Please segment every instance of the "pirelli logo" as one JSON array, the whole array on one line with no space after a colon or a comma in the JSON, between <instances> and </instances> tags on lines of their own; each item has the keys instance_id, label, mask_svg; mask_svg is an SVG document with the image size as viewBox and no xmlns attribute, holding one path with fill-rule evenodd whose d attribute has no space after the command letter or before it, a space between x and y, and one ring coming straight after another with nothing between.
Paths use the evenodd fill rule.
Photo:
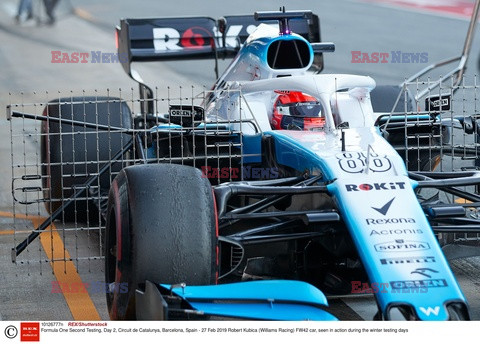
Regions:
<instances>
[{"instance_id":1,"label":"pirelli logo","mask_svg":"<svg viewBox=\"0 0 480 344\"><path fill-rule=\"evenodd\" d=\"M417 257L412 257L392 258L388 258L380 259L381 264L384 265L408 264L423 263L435 263L436 261L434 256L421 256Z\"/></svg>"}]
</instances>

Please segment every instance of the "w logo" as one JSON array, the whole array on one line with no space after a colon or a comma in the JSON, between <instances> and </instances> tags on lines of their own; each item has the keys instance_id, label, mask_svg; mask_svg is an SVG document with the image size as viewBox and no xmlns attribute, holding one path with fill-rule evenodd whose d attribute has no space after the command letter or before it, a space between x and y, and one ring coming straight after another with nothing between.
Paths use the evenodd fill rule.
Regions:
<instances>
[{"instance_id":1,"label":"w logo","mask_svg":"<svg viewBox=\"0 0 480 344\"><path fill-rule=\"evenodd\" d=\"M420 311L421 311L427 316L431 316L429 315L433 313L435 316L439 316L438 315L440 308L441 307L437 306L433 308L431 307L426 308L422 307L419 307Z\"/></svg>"}]
</instances>

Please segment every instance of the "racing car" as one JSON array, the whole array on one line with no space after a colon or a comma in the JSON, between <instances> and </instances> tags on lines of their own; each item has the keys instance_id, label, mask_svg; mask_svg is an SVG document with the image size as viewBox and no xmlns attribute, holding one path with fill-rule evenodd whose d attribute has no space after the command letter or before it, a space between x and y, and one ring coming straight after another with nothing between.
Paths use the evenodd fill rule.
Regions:
<instances>
[{"instance_id":1,"label":"racing car","mask_svg":"<svg viewBox=\"0 0 480 344\"><path fill-rule=\"evenodd\" d=\"M334 52L334 43L320 42L319 18L309 11L281 11L257 12L252 16L227 16L217 21L207 17L136 19L122 19L117 31L119 61L128 75L140 84L139 114L133 114L125 101L119 98L79 97L59 98L48 103L41 116L10 110L10 116L42 120L42 192L50 217L11 253L13 259L57 218L92 221L88 210L93 205L102 211L98 222L104 225L105 282L111 287L106 299L111 319L210 319L214 317L280 320L337 320L328 310L327 295L352 293L354 282L374 293L378 309L375 320L388 320L399 314L406 320L469 320L468 304L441 248L436 233L479 232L479 221L468 213L480 200L474 189L480 178L476 169L453 172L435 171L447 145L475 156L476 151L450 143L450 132L456 128L476 134L475 117L445 120L441 113L449 110L451 97L441 94L427 98L424 113L411 108L419 104L405 91L382 99L396 109L400 98L405 97L403 112L374 112L370 95L377 85L369 76L318 73L323 67L322 53ZM233 61L211 89L192 95L168 96L168 111L162 112L158 103L164 103L131 66L133 62L212 58L233 57ZM424 193L428 188L466 199L466 204L448 202Z\"/></svg>"}]
</instances>

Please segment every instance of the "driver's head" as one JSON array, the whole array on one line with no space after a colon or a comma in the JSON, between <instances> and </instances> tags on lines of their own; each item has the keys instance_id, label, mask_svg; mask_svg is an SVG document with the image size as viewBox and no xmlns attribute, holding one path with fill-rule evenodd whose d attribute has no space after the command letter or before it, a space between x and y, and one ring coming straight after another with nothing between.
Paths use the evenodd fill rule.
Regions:
<instances>
[{"instance_id":1,"label":"driver's head","mask_svg":"<svg viewBox=\"0 0 480 344\"><path fill-rule=\"evenodd\" d=\"M315 130L319 128L323 128L325 124L325 119L323 116L323 109L321 104L316 98L304 93L296 91L283 91L274 91L278 95L275 100L271 123L272 129L299 130Z\"/></svg>"}]
</instances>

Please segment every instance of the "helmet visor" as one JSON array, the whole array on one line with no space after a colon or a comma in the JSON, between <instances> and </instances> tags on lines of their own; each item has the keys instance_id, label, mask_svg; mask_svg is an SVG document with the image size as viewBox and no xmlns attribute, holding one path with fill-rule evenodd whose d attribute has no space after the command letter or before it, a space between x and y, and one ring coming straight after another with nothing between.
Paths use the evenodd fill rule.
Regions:
<instances>
[{"instance_id":1,"label":"helmet visor","mask_svg":"<svg viewBox=\"0 0 480 344\"><path fill-rule=\"evenodd\" d=\"M282 105L278 106L277 109L280 113L284 115L288 115L298 117L322 117L322 106L318 103L296 103L298 104Z\"/></svg>"}]
</instances>

